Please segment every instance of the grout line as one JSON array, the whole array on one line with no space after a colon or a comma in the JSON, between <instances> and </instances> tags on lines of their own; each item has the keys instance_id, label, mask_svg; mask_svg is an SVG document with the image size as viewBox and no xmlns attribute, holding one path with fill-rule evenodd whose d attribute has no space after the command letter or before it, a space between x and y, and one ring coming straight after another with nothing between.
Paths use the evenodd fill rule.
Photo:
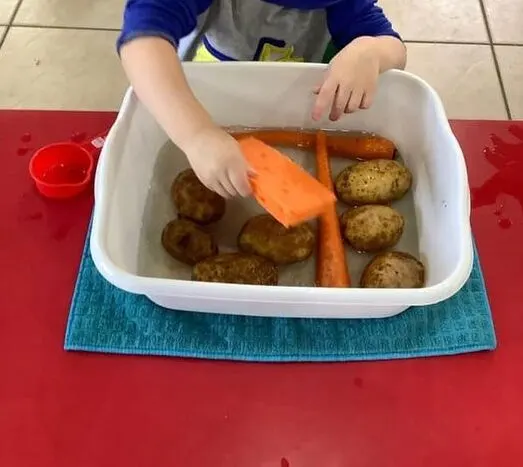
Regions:
<instances>
[{"instance_id":1,"label":"grout line","mask_svg":"<svg viewBox=\"0 0 523 467\"><path fill-rule=\"evenodd\" d=\"M493 60L496 72L501 89L502 96L507 114L508 120L512 120L512 117L507 95L503 80L502 75L493 40L492 33L488 19L486 8L483 0L479 0L480 6L488 36Z\"/></svg>"},{"instance_id":2,"label":"grout line","mask_svg":"<svg viewBox=\"0 0 523 467\"><path fill-rule=\"evenodd\" d=\"M488 46L492 44L489 41L478 42L470 41L464 41L442 40L404 40L405 43L420 44L426 44L449 45L479 45ZM499 42L493 42L492 45L498 46L519 47L523 47L523 43Z\"/></svg>"},{"instance_id":3,"label":"grout line","mask_svg":"<svg viewBox=\"0 0 523 467\"><path fill-rule=\"evenodd\" d=\"M23 0L18 0L18 1L13 10L11 14L7 23L6 28L2 37L0 37L0 50L3 45L4 44L12 24L21 6Z\"/></svg>"},{"instance_id":4,"label":"grout line","mask_svg":"<svg viewBox=\"0 0 523 467\"><path fill-rule=\"evenodd\" d=\"M105 31L112 32L120 32L120 29L116 28L103 28L95 27L75 26L53 25L26 24L12 24L12 27L21 28L47 29L70 30L81 30L94 31L107 32Z\"/></svg>"},{"instance_id":5,"label":"grout line","mask_svg":"<svg viewBox=\"0 0 523 467\"><path fill-rule=\"evenodd\" d=\"M498 59L494 44L492 44L491 49L496 72L499 82L501 88L502 96L506 109L509 120L513 120L510 107L507 93L505 87Z\"/></svg>"},{"instance_id":6,"label":"grout line","mask_svg":"<svg viewBox=\"0 0 523 467\"><path fill-rule=\"evenodd\" d=\"M0 49L1 49L7 37L8 31L9 33L10 26L8 25L6 26L2 26L0 27L5 27L5 31L4 31L3 35L0 36Z\"/></svg>"},{"instance_id":7,"label":"grout line","mask_svg":"<svg viewBox=\"0 0 523 467\"><path fill-rule=\"evenodd\" d=\"M106 28L100 27L78 26L52 25L33 24L31 23L23 24L19 24L12 22L14 23L5 26L10 26L16 28L52 29L67 30L79 30L100 31L119 32L122 30L118 28ZM491 41L466 41L444 40L404 40L405 43L420 44L465 45L491 45ZM498 45L514 47L523 47L523 43L515 43L505 42L507 43L500 42L493 45Z\"/></svg>"},{"instance_id":8,"label":"grout line","mask_svg":"<svg viewBox=\"0 0 523 467\"><path fill-rule=\"evenodd\" d=\"M420 44L427 44L460 45L489 45L489 41L482 41L478 42L470 41L462 41L440 40L404 40L405 43Z\"/></svg>"},{"instance_id":9,"label":"grout line","mask_svg":"<svg viewBox=\"0 0 523 467\"><path fill-rule=\"evenodd\" d=\"M18 1L14 8L8 21L8 26L11 26L21 6L23 0L18 0Z\"/></svg>"},{"instance_id":10,"label":"grout line","mask_svg":"<svg viewBox=\"0 0 523 467\"><path fill-rule=\"evenodd\" d=\"M516 47L523 47L523 43L513 43L505 42L507 43L501 42L493 42L494 47L495 46L499 46Z\"/></svg>"},{"instance_id":11,"label":"grout line","mask_svg":"<svg viewBox=\"0 0 523 467\"><path fill-rule=\"evenodd\" d=\"M8 26L1 25L0 27L0 31L3 30L5 30L1 33L0 34L0 49L7 35L8 27Z\"/></svg>"}]
</instances>

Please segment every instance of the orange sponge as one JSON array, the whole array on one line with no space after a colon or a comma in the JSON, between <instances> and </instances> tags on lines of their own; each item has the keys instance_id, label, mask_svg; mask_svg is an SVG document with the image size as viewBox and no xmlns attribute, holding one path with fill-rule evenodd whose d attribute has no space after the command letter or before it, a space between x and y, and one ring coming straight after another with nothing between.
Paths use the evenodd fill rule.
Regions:
<instances>
[{"instance_id":1,"label":"orange sponge","mask_svg":"<svg viewBox=\"0 0 523 467\"><path fill-rule=\"evenodd\" d=\"M248 163L255 173L251 180L254 197L273 217L286 227L293 226L319 216L335 204L335 194L302 168L280 152L257 139L252 137L245 137L238 142Z\"/></svg>"}]
</instances>

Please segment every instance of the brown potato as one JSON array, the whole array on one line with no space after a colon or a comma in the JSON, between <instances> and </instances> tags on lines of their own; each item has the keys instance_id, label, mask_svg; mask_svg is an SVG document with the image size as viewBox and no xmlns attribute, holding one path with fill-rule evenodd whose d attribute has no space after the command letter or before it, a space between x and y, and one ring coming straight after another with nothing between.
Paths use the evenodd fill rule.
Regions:
<instances>
[{"instance_id":1,"label":"brown potato","mask_svg":"<svg viewBox=\"0 0 523 467\"><path fill-rule=\"evenodd\" d=\"M181 219L177 219L168 223L163 230L161 240L163 246L170 255L177 260L189 265L193 265L207 258L218 254L218 248L214 240L211 235L189 220Z\"/></svg>"},{"instance_id":2,"label":"brown potato","mask_svg":"<svg viewBox=\"0 0 523 467\"><path fill-rule=\"evenodd\" d=\"M278 285L278 271L276 266L270 261L259 256L242 253L223 253L200 262L195 265L192 272L192 279L196 281L260 285Z\"/></svg>"},{"instance_id":3,"label":"brown potato","mask_svg":"<svg viewBox=\"0 0 523 467\"><path fill-rule=\"evenodd\" d=\"M360 286L366 288L420 288L424 286L425 280L425 269L423 264L410 254L401 252L387 252L379 254L368 264L364 270L360 280Z\"/></svg>"},{"instance_id":4,"label":"brown potato","mask_svg":"<svg viewBox=\"0 0 523 467\"><path fill-rule=\"evenodd\" d=\"M279 265L290 264L304 260L311 256L313 252L315 244L315 235L310 225L306 223L290 228L286 228L276 220L270 214L263 214L251 218L246 222L242 228L238 237L238 246L240 250L246 253L255 254L266 258Z\"/></svg>"},{"instance_id":5,"label":"brown potato","mask_svg":"<svg viewBox=\"0 0 523 467\"><path fill-rule=\"evenodd\" d=\"M199 224L205 225L220 220L225 213L226 202L224 198L204 186L197 177L192 169L188 169L181 172L175 179L171 188L171 195L175 206L180 217L189 219Z\"/></svg>"},{"instance_id":6,"label":"brown potato","mask_svg":"<svg viewBox=\"0 0 523 467\"><path fill-rule=\"evenodd\" d=\"M367 252L374 252L386 249L395 246L400 239L403 233L405 222L404 217L396 210L388 206L380 205L365 205L345 211L340 218L340 224L343 236L352 247L358 251Z\"/></svg>"},{"instance_id":7,"label":"brown potato","mask_svg":"<svg viewBox=\"0 0 523 467\"><path fill-rule=\"evenodd\" d=\"M411 187L412 181L412 174L406 167L396 161L392 160L377 159L357 163L342 170L336 178L335 183L336 192L340 200L350 205L379 204L387 204L403 197Z\"/></svg>"}]
</instances>

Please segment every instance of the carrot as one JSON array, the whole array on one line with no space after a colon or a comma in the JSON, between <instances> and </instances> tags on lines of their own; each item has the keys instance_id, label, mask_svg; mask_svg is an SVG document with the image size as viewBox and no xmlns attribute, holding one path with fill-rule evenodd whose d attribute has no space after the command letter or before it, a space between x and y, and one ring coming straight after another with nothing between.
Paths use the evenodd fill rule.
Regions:
<instances>
[{"instance_id":1,"label":"carrot","mask_svg":"<svg viewBox=\"0 0 523 467\"><path fill-rule=\"evenodd\" d=\"M332 155L345 158L366 160L375 159L393 159L397 150L393 142L383 137L368 134L354 134L340 135L327 135L327 148ZM315 134L296 130L256 130L245 132L233 132L231 133L237 140L248 135L252 136L272 146L296 147L297 148L310 149L314 148L316 140Z\"/></svg>"},{"instance_id":2,"label":"carrot","mask_svg":"<svg viewBox=\"0 0 523 467\"><path fill-rule=\"evenodd\" d=\"M256 175L250 180L254 197L270 214L282 224L287 227L295 225L316 217L335 205L336 199L332 189L328 189L314 177L277 150L252 137L247 137L238 142L245 158Z\"/></svg>"},{"instance_id":3,"label":"carrot","mask_svg":"<svg viewBox=\"0 0 523 467\"><path fill-rule=\"evenodd\" d=\"M310 133L290 130L256 130L252 131L249 131L245 133L231 133L237 139L241 138L247 135L252 136L262 141L271 146L279 146L295 148L311 149L315 146L316 137L314 133Z\"/></svg>"},{"instance_id":4,"label":"carrot","mask_svg":"<svg viewBox=\"0 0 523 467\"><path fill-rule=\"evenodd\" d=\"M350 280L343 242L341 236L338 218L334 205L319 218L318 231L318 252L316 266L316 282L321 287L350 287ZM333 186L327 149L327 144L326 135L323 131L317 132L316 145L316 160L317 178L323 185L332 190Z\"/></svg>"},{"instance_id":5,"label":"carrot","mask_svg":"<svg viewBox=\"0 0 523 467\"><path fill-rule=\"evenodd\" d=\"M359 135L344 136L342 135L332 135L327 137L327 146L329 151L337 156L364 160L379 159L393 159L397 150L393 142L385 138L379 136L364 134Z\"/></svg>"}]
</instances>

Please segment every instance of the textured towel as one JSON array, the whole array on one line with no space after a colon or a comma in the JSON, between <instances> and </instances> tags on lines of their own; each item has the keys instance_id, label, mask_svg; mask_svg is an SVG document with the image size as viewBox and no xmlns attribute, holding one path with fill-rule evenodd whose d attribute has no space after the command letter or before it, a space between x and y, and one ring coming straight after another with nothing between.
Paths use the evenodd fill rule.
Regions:
<instances>
[{"instance_id":1,"label":"textured towel","mask_svg":"<svg viewBox=\"0 0 523 467\"><path fill-rule=\"evenodd\" d=\"M494 330L480 266L476 258L471 277L463 289L451 299L436 305L425 307L414 307L392 318L361 320L294 319L249 317L166 310L150 302L147 298L126 293L106 282L96 269L86 246L83 257L67 327L65 349L127 354L156 355L252 361L338 361L387 359L454 354L494 349L496 345Z\"/></svg>"}]
</instances>

